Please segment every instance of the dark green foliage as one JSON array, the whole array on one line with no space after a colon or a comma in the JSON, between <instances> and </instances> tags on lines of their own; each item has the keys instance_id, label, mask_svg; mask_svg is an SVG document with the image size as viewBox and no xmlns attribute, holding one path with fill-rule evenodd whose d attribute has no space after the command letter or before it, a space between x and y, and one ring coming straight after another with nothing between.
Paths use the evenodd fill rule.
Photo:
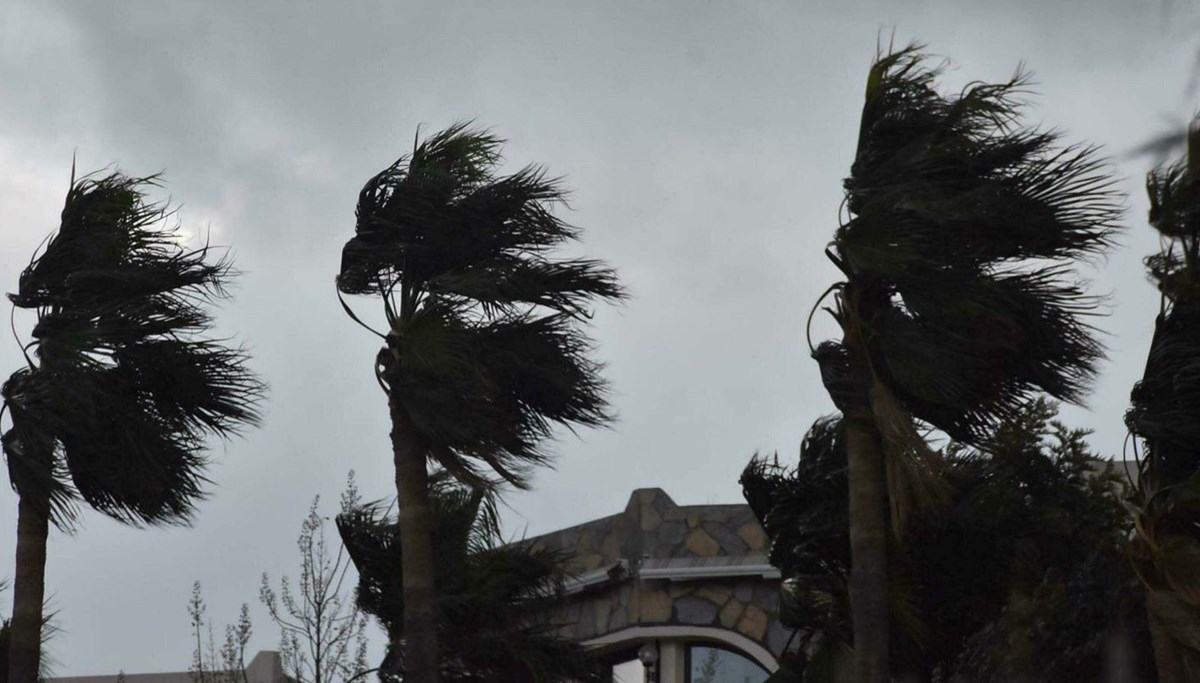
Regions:
<instances>
[{"instance_id":1,"label":"dark green foliage","mask_svg":"<svg viewBox=\"0 0 1200 683\"><path fill-rule=\"evenodd\" d=\"M40 651L40 660L38 676L39 681L45 680L52 675L57 664L55 659L49 652L47 644L59 630L54 618L56 613L48 609L44 609L41 633L42 645ZM0 617L0 683L7 683L9 678L9 648L11 633L11 620L7 617ZM9 581L0 579L0 593L7 591L9 587Z\"/></svg>"},{"instance_id":2,"label":"dark green foliage","mask_svg":"<svg viewBox=\"0 0 1200 683\"><path fill-rule=\"evenodd\" d=\"M156 177L131 178L116 173L73 181L58 230L20 277L18 291L8 296L14 305L37 313L28 367L16 371L3 386L3 397L13 425L2 437L12 485L19 495L61 525L73 519L76 499L120 521L133 524L186 523L203 491L203 437L209 433L227 435L258 418L254 408L263 388L245 367L245 353L199 337L212 323L203 306L222 296L231 271L227 260L209 261L209 247L188 251L179 246L175 230L162 224L168 217L164 206L146 203L144 191L156 184Z\"/></svg>"},{"instance_id":3,"label":"dark green foliage","mask_svg":"<svg viewBox=\"0 0 1200 683\"><path fill-rule=\"evenodd\" d=\"M1025 407L982 440L978 449L953 443L946 451L942 475L953 485L954 497L945 508L921 510L910 519L902 540L889 547L889 602L893 623L892 667L894 674L930 680L974 682L1019 680L1052 682L1101 680L1107 637L1111 630L1129 624L1145 647L1136 581L1122 553L1130 522L1122 504L1121 480L1112 470L1099 472L1083 433L1054 422L1054 405L1040 400ZM846 583L849 570L845 458L840 419L826 417L816 422L803 443L799 462L793 467L755 458L741 478L746 497L771 539L771 561L785 577L783 620L797 631L803 654L779 680L826 681L851 641Z\"/></svg>"},{"instance_id":4,"label":"dark green foliage","mask_svg":"<svg viewBox=\"0 0 1200 683\"><path fill-rule=\"evenodd\" d=\"M390 329L376 370L385 389L402 404L417 431L429 441L430 455L461 480L476 486L488 485L489 470L513 485L525 486L530 466L545 463L549 456L539 445L556 424L596 426L607 420L599 365L590 359L590 343L578 327L593 300L619 300L623 295L614 273L597 260L552 258L551 251L578 236L578 231L555 216L552 209L566 199L562 186L538 167L528 167L506 176L496 175L502 139L458 124L419 143L412 152L370 180L360 193L355 237L345 244L337 285L342 293L376 295L383 299Z\"/></svg>"},{"instance_id":5,"label":"dark green foliage","mask_svg":"<svg viewBox=\"0 0 1200 683\"><path fill-rule=\"evenodd\" d=\"M1162 251L1145 259L1152 278L1163 295L1162 310L1157 320L1144 375L1133 390L1126 420L1131 432L1142 439L1147 449L1146 463L1160 469L1146 472L1158 484L1178 483L1200 469L1200 149L1190 149L1188 158L1150 173L1146 182L1151 201L1150 222L1167 241ZM1190 138L1191 148L1200 148L1200 132L1193 131Z\"/></svg>"},{"instance_id":6,"label":"dark green foliage","mask_svg":"<svg viewBox=\"0 0 1200 683\"><path fill-rule=\"evenodd\" d=\"M1163 250L1145 259L1149 273L1163 296L1143 376L1133 389L1125 422L1133 436L1140 472L1137 500L1138 534L1131 545L1132 557L1147 588L1152 617L1187 653L1180 658L1194 671L1200 669L1200 123L1194 122L1188 133L1188 154L1181 160L1150 173L1146 182L1151 205L1149 221L1162 237ZM1160 670L1174 668L1160 657Z\"/></svg>"},{"instance_id":7,"label":"dark green foliage","mask_svg":"<svg viewBox=\"0 0 1200 683\"><path fill-rule=\"evenodd\" d=\"M898 397L907 412L966 443L978 443L1001 421L1012 417L1036 391L1077 402L1103 351L1084 317L1096 304L1073 277L1067 261L1106 250L1120 212L1120 200L1094 148L1058 146L1058 134L1021 127L1019 97L1026 81L1021 74L1001 84L973 83L957 96L943 96L933 87L940 69L927 67L917 46L879 58L869 76L856 157L844 187L849 218L837 230L830 256L862 295L850 312L838 306L839 321L863 325L872 373Z\"/></svg>"},{"instance_id":8,"label":"dark green foliage","mask_svg":"<svg viewBox=\"0 0 1200 683\"><path fill-rule=\"evenodd\" d=\"M563 555L523 544L501 545L496 511L487 495L453 483L443 472L432 477L430 501L436 529L434 544L442 676L444 681L599 681L600 673L582 645L556 635L552 626L535 619L558 602L565 576ZM394 643L403 642L403 586L401 545L396 524L377 506L366 506L339 516L336 522L347 549L359 573L357 600L359 607L379 620ZM380 669L383 681L396 680L404 660L403 647L391 646Z\"/></svg>"},{"instance_id":9,"label":"dark green foliage","mask_svg":"<svg viewBox=\"0 0 1200 683\"><path fill-rule=\"evenodd\" d=\"M786 626L819 635L815 637L838 642L852 642L848 617L847 581L850 567L850 548L848 534L848 492L845 448L841 418L825 417L815 422L802 442L799 461L790 469L777 460L753 459L741 476L743 494L771 540L769 562L779 569L787 581L783 604Z\"/></svg>"}]
</instances>

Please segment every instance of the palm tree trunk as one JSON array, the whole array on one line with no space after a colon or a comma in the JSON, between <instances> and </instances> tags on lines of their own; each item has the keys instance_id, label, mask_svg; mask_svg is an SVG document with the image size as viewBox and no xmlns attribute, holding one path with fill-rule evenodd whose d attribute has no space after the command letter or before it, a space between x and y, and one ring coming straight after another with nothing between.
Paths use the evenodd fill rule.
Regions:
<instances>
[{"instance_id":1,"label":"palm tree trunk","mask_svg":"<svg viewBox=\"0 0 1200 683\"><path fill-rule=\"evenodd\" d=\"M432 530L426 462L426 447L397 399L389 398L389 404L392 422L392 440L398 500L398 526L401 541L404 609L405 683L437 683L439 678L438 637L432 542Z\"/></svg>"},{"instance_id":2,"label":"palm tree trunk","mask_svg":"<svg viewBox=\"0 0 1200 683\"><path fill-rule=\"evenodd\" d=\"M860 683L886 683L889 679L889 618L887 602L887 553L886 549L887 509L886 487L881 439L873 419L847 416L845 423L847 444L849 491L849 531L851 550L850 592L854 642L855 682Z\"/></svg>"},{"instance_id":3,"label":"palm tree trunk","mask_svg":"<svg viewBox=\"0 0 1200 683\"><path fill-rule=\"evenodd\" d=\"M887 683L890 679L889 657L890 643L887 566L888 501L883 444L871 406L870 392L874 381L871 370L866 340L862 336L861 320L879 306L883 293L850 284L843 291L848 317L843 320L843 343L848 354L850 379L853 389L842 404L846 437L849 490L849 533L851 552L850 598L853 630L854 683Z\"/></svg>"},{"instance_id":4,"label":"palm tree trunk","mask_svg":"<svg viewBox=\"0 0 1200 683\"><path fill-rule=\"evenodd\" d=\"M45 573L46 553L49 525L47 516L39 512L34 505L21 498L18 508L16 567L13 588L13 613L10 633L8 683L37 683L41 657L41 634L43 622L42 610L45 590Z\"/></svg>"}]
</instances>

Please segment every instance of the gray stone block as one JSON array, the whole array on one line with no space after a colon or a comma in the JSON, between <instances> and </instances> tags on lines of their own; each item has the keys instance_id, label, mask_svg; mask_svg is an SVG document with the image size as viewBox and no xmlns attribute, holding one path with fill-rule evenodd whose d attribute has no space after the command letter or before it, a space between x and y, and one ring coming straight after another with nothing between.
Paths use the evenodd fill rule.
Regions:
<instances>
[{"instance_id":1,"label":"gray stone block","mask_svg":"<svg viewBox=\"0 0 1200 683\"><path fill-rule=\"evenodd\" d=\"M675 600L675 618L679 623L691 625L708 625L714 622L719 612L718 607L709 601L693 596L686 596Z\"/></svg>"},{"instance_id":2,"label":"gray stone block","mask_svg":"<svg viewBox=\"0 0 1200 683\"><path fill-rule=\"evenodd\" d=\"M722 524L714 522L705 522L702 526L719 544L723 555L739 555L748 552L748 547L745 542L735 531Z\"/></svg>"}]
</instances>

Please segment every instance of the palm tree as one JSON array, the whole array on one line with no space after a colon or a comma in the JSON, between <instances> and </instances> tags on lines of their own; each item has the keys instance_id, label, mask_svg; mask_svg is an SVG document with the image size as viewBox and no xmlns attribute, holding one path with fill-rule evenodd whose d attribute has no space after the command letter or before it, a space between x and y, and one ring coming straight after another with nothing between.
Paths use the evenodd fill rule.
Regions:
<instances>
[{"instance_id":1,"label":"palm tree","mask_svg":"<svg viewBox=\"0 0 1200 683\"><path fill-rule=\"evenodd\" d=\"M32 683L37 679L48 524L70 529L80 501L128 525L187 523L203 493L204 435L230 435L242 424L254 422L262 388L245 367L246 353L200 337L212 322L202 306L220 295L231 272L228 260L206 263L209 247L188 251L179 246L174 228L162 225L167 207L145 202L144 189L156 185L156 177L132 178L115 173L72 180L58 230L20 276L17 292L8 296L14 305L37 313L31 342L24 347L28 366L15 371L1 390L11 423L2 440L11 483L19 497L9 683Z\"/></svg>"},{"instance_id":2,"label":"palm tree","mask_svg":"<svg viewBox=\"0 0 1200 683\"><path fill-rule=\"evenodd\" d=\"M416 144L413 150L366 183L358 199L356 235L344 246L338 292L380 296L389 327L375 361L375 375L388 397L403 557L407 681L434 683L439 676L427 462L430 458L460 481L482 490L493 490L499 481L525 488L531 466L548 463L549 455L540 444L556 425L601 425L608 420L599 365L589 359L590 342L577 325L594 299L614 301L624 296L613 272L596 260L552 258L551 249L580 235L550 211L565 200L563 187L537 166L497 176L502 139L458 123Z\"/></svg>"},{"instance_id":3,"label":"palm tree","mask_svg":"<svg viewBox=\"0 0 1200 683\"><path fill-rule=\"evenodd\" d=\"M441 470L430 476L430 507L438 532L434 542L434 563L438 578L437 612L441 651L440 666L443 682L493 681L599 681L603 678L598 663L589 658L585 646L559 635L540 617L558 601L566 574L564 554L521 543L502 545L494 501L486 492L456 484ZM336 524L359 575L357 601L360 608L377 618L392 639L379 673L384 681L401 680L408 657L405 627L402 532L378 505L368 505L339 515Z\"/></svg>"},{"instance_id":4,"label":"palm tree","mask_svg":"<svg viewBox=\"0 0 1200 683\"><path fill-rule=\"evenodd\" d=\"M1161 294L1161 304L1143 377L1134 388L1125 421L1138 446L1140 441L1137 524L1138 534L1132 548L1135 564L1147 591L1147 603L1161 681L1168 683L1196 680L1200 675L1200 150L1200 148L1200 119L1189 129L1187 151L1183 159L1149 173L1147 184L1151 205L1149 221L1160 234L1164 247L1145 262Z\"/></svg>"},{"instance_id":5,"label":"palm tree","mask_svg":"<svg viewBox=\"0 0 1200 683\"><path fill-rule=\"evenodd\" d=\"M829 393L845 419L850 488L851 589L857 681L874 683L888 680L887 535L889 509L894 532L903 529L905 512L916 503L944 497L936 472L937 459L918 431L921 424L932 426L966 444L977 444L995 423L1012 415L1037 389L1062 400L1077 401L1103 351L1083 317L1096 304L1071 277L1070 260L1105 250L1120 212L1120 201L1093 147L1057 147L1057 134L1021 127L1018 97L1026 81L1020 74L1002 84L972 84L955 97L939 94L933 85L940 69L926 67L918 45L880 57L870 69L855 160L844 185L847 214L826 253L846 278L837 284L833 313L844 335L813 350Z\"/></svg>"}]
</instances>

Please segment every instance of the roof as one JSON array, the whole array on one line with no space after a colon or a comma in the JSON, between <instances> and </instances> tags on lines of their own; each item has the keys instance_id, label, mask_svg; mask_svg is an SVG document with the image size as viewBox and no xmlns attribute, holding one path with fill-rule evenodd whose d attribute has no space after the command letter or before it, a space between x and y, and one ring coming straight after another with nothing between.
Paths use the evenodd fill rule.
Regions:
<instances>
[{"instance_id":1,"label":"roof","mask_svg":"<svg viewBox=\"0 0 1200 683\"><path fill-rule=\"evenodd\" d=\"M190 671L178 671L174 672L144 673L120 673L114 674L47 678L46 683L116 683L122 680L126 683L196 683L197 680ZM293 680L283 673L281 657L278 651L258 651L245 668L246 680L250 683L287 683Z\"/></svg>"},{"instance_id":2,"label":"roof","mask_svg":"<svg viewBox=\"0 0 1200 683\"><path fill-rule=\"evenodd\" d=\"M695 574L702 571L734 574L771 574L766 558L767 538L749 506L742 504L679 506L659 487L634 490L623 512L528 539L525 543L568 553L571 558L567 566L578 575L572 586L588 585L616 579L632 571L647 570L660 577Z\"/></svg>"}]
</instances>

